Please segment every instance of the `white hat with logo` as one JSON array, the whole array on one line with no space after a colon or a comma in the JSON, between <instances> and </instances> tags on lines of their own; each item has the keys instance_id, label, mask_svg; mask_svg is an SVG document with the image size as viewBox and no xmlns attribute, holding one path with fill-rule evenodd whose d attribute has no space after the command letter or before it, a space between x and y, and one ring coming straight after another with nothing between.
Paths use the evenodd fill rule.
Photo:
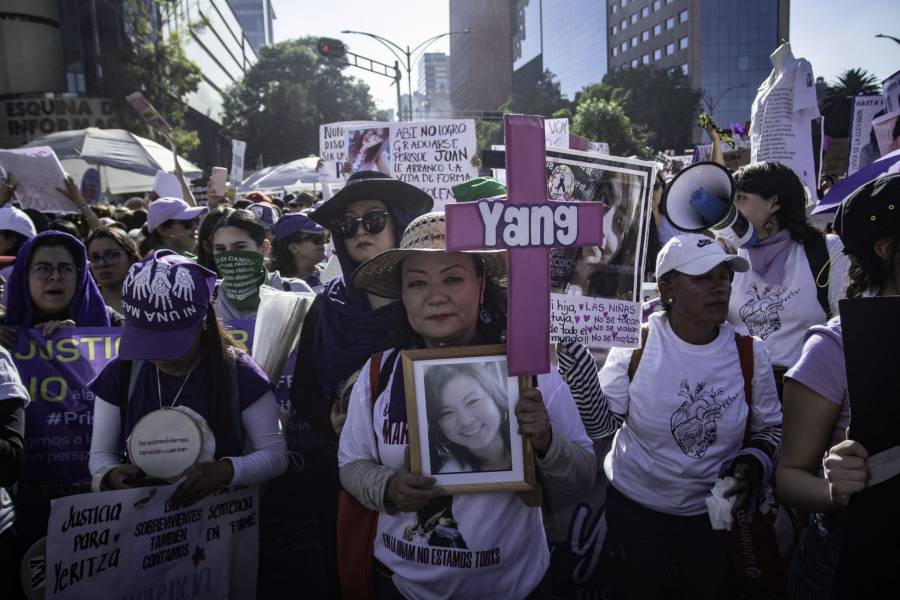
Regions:
<instances>
[{"instance_id":1,"label":"white hat with logo","mask_svg":"<svg viewBox=\"0 0 900 600\"><path fill-rule=\"evenodd\" d=\"M740 256L727 254L723 248L712 238L699 234L683 234L671 238L663 247L657 255L656 272L657 281L668 272L675 271L689 275L703 275L722 263L727 263L733 272L744 272L750 269L750 264L748 260Z\"/></svg>"},{"instance_id":2,"label":"white hat with logo","mask_svg":"<svg viewBox=\"0 0 900 600\"><path fill-rule=\"evenodd\" d=\"M21 210L11 206L0 207L0 231L12 231L23 235L25 238L30 239L37 235L35 227L28 214Z\"/></svg>"}]
</instances>

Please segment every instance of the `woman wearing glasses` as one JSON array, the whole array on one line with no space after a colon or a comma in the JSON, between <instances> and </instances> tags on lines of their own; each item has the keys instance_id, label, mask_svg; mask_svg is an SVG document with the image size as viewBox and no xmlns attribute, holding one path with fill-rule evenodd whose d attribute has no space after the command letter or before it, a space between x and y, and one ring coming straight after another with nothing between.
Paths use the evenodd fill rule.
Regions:
<instances>
[{"instance_id":1,"label":"woman wearing glasses","mask_svg":"<svg viewBox=\"0 0 900 600\"><path fill-rule=\"evenodd\" d=\"M296 277L304 280L317 294L325 288L320 279L325 255L325 247L329 239L328 231L309 217L308 211L283 215L273 227L274 239L274 266L283 276Z\"/></svg>"},{"instance_id":2,"label":"woman wearing glasses","mask_svg":"<svg viewBox=\"0 0 900 600\"><path fill-rule=\"evenodd\" d=\"M107 305L118 312L123 313L121 302L123 282L130 268L139 258L135 243L126 232L117 227L102 227L92 232L86 243L91 272Z\"/></svg>"},{"instance_id":3,"label":"woman wearing glasses","mask_svg":"<svg viewBox=\"0 0 900 600\"><path fill-rule=\"evenodd\" d=\"M39 328L46 337L61 328L123 326L123 317L106 305L100 291L89 273L85 246L73 236L59 231L46 231L29 240L21 249L9 282L9 304L0 329L0 343L8 349L14 346L18 328Z\"/></svg>"}]
</instances>

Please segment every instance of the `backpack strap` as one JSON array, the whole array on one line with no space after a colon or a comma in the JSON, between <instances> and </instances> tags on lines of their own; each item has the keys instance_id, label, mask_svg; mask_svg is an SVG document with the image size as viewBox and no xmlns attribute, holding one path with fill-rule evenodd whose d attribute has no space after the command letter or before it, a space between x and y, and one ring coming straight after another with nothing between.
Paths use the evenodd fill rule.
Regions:
<instances>
[{"instance_id":1,"label":"backpack strap","mask_svg":"<svg viewBox=\"0 0 900 600\"><path fill-rule=\"evenodd\" d=\"M735 342L737 347L744 386L745 399L748 409L748 415L745 429L744 440L745 447L749 443L751 435L752 385L752 381L754 369L753 340L752 336L743 336L735 332Z\"/></svg>"},{"instance_id":2,"label":"backpack strap","mask_svg":"<svg viewBox=\"0 0 900 600\"><path fill-rule=\"evenodd\" d=\"M242 419L242 410L240 406L240 395L239 384L237 376L237 362L236 351L229 347L226 352L226 366L231 387L230 402L230 409L232 421L239 448L245 452L252 449L247 447L248 441Z\"/></svg>"},{"instance_id":3,"label":"backpack strap","mask_svg":"<svg viewBox=\"0 0 900 600\"><path fill-rule=\"evenodd\" d=\"M373 407L374 408L379 392L379 387L381 367L384 352L379 352L372 355L370 361L369 380L370 378L370 401Z\"/></svg>"},{"instance_id":4,"label":"backpack strap","mask_svg":"<svg viewBox=\"0 0 900 600\"><path fill-rule=\"evenodd\" d=\"M632 353L628 369L629 380L633 380L640 362L644 348L646 347L647 341L649 334L649 324L642 324L641 333L641 346L635 349Z\"/></svg>"},{"instance_id":5,"label":"backpack strap","mask_svg":"<svg viewBox=\"0 0 900 600\"><path fill-rule=\"evenodd\" d=\"M817 299L821 307L829 320L833 315L829 301L829 275L828 271L829 259L827 244L824 235L815 238L804 245L804 249L809 266L815 283ZM819 283L823 281L823 272L824 274L824 283Z\"/></svg>"}]
</instances>

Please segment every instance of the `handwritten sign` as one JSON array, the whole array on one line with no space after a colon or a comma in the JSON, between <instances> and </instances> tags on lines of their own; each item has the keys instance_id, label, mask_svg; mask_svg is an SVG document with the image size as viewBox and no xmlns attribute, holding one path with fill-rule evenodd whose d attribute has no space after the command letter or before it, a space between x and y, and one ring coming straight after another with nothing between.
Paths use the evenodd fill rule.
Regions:
<instances>
[{"instance_id":1,"label":"handwritten sign","mask_svg":"<svg viewBox=\"0 0 900 600\"><path fill-rule=\"evenodd\" d=\"M241 140L233 139L232 142L232 159L230 177L233 182L240 183L244 177L244 169L246 146L246 142Z\"/></svg>"},{"instance_id":2,"label":"handwritten sign","mask_svg":"<svg viewBox=\"0 0 900 600\"><path fill-rule=\"evenodd\" d=\"M640 345L641 314L641 303L628 301L588 297L582 297L553 293L551 297L551 308L553 316L551 324L551 342L577 342L594 348L601 347L634 347Z\"/></svg>"},{"instance_id":3,"label":"handwritten sign","mask_svg":"<svg viewBox=\"0 0 900 600\"><path fill-rule=\"evenodd\" d=\"M545 129L545 143L547 147L570 148L569 127L569 120L566 118L558 118L556 119L546 119L544 123Z\"/></svg>"},{"instance_id":4,"label":"handwritten sign","mask_svg":"<svg viewBox=\"0 0 900 600\"><path fill-rule=\"evenodd\" d=\"M0 165L4 172L4 176L11 174L18 187L16 197L23 208L33 208L42 212L53 213L77 213L76 206L56 190L65 186L65 172L54 151L48 146L33 147L7 150L0 150Z\"/></svg>"},{"instance_id":5,"label":"handwritten sign","mask_svg":"<svg viewBox=\"0 0 900 600\"><path fill-rule=\"evenodd\" d=\"M237 487L217 492L188 507L174 508L168 502L176 485L67 496L52 502L47 541L45 595L46 599L119 598L192 598L196 599L255 598L258 548L259 496L257 487Z\"/></svg>"}]
</instances>

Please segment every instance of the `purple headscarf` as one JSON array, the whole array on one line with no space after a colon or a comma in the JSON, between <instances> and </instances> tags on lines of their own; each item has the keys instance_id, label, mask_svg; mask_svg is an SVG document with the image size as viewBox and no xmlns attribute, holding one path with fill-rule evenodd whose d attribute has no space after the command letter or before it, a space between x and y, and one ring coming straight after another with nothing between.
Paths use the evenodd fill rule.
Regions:
<instances>
[{"instance_id":1,"label":"purple headscarf","mask_svg":"<svg viewBox=\"0 0 900 600\"><path fill-rule=\"evenodd\" d=\"M322 392L329 398L334 397L339 384L362 366L372 354L391 348L398 328L403 322L404 309L401 302L393 302L376 310L372 309L364 291L350 287L346 282L359 264L348 256L344 240L334 235L334 246L343 275L331 281L325 286L319 324L315 335L313 359L320 378ZM392 216L395 235L394 247L398 246L404 230L416 215L403 213L387 199L382 199Z\"/></svg>"},{"instance_id":2,"label":"purple headscarf","mask_svg":"<svg viewBox=\"0 0 900 600\"><path fill-rule=\"evenodd\" d=\"M65 315L59 315L60 319L68 318L74 321L78 327L109 327L110 323L106 304L88 269L87 253L84 244L72 235L60 231L50 230L39 234L25 243L18 254L8 284L9 296L5 325L29 328L34 327L36 315L28 286L28 273L32 255L37 246L65 246L72 254L78 272L76 278L76 288Z\"/></svg>"}]
</instances>

